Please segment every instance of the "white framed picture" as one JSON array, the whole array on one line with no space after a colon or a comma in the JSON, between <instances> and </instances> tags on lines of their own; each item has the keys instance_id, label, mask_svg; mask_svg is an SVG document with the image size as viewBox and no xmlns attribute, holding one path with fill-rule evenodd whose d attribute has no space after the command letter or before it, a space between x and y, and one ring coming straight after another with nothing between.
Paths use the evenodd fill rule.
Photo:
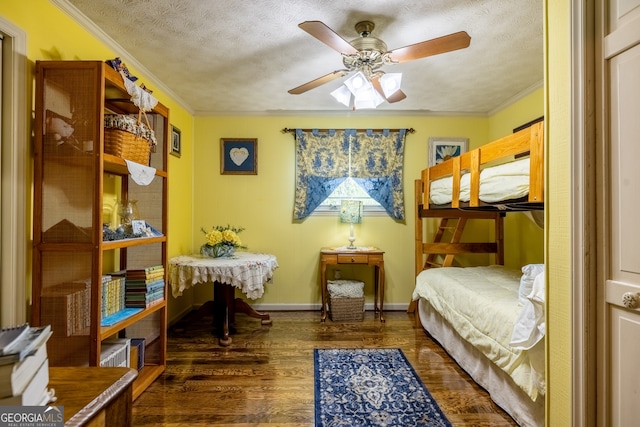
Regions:
<instances>
[{"instance_id":1,"label":"white framed picture","mask_svg":"<svg viewBox=\"0 0 640 427\"><path fill-rule=\"evenodd\" d=\"M429 159L428 164L430 167L443 162L449 159L460 155L468 150L468 138L431 137L429 140L429 151L428 155Z\"/></svg>"}]
</instances>

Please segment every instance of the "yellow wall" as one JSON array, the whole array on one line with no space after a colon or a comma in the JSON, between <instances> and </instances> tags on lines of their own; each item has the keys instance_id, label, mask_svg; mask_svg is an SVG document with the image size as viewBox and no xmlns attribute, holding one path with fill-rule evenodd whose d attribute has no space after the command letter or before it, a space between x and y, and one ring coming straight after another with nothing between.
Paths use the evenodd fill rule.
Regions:
<instances>
[{"instance_id":1,"label":"yellow wall","mask_svg":"<svg viewBox=\"0 0 640 427\"><path fill-rule=\"evenodd\" d=\"M571 272L572 265L571 226L571 87L571 1L546 0L545 4L546 21L545 47L546 51L546 97L545 116L553 118L547 122L547 161L546 192L547 196L546 227L546 261L548 278L547 321L547 406L547 426L572 426L572 395L571 374L573 354L571 349L572 341L571 327L572 323Z\"/></svg>"},{"instance_id":2,"label":"yellow wall","mask_svg":"<svg viewBox=\"0 0 640 427\"><path fill-rule=\"evenodd\" d=\"M536 88L526 95L515 101L507 107L496 112L489 117L489 136L490 140L494 140L510 133L517 127L539 117L543 116L542 106L544 105L544 89L541 84L540 87Z\"/></svg>"},{"instance_id":3,"label":"yellow wall","mask_svg":"<svg viewBox=\"0 0 640 427\"><path fill-rule=\"evenodd\" d=\"M361 245L375 245L385 251L386 287L385 302L408 304L414 282L413 251L413 181L427 164L427 141L430 136L465 136L471 138L472 144L486 141L487 127L485 118L460 118L404 117L365 118L346 114L333 117L196 117L194 169L194 252L203 242L199 228L228 223L246 228L241 237L250 250L269 252L276 255L280 266L260 303L269 304L319 304L320 294L318 276L320 247L345 245L349 227L339 223L336 217L310 217L300 223L293 223L295 146L293 135L280 132L284 128L347 128L386 127L390 128L411 127L417 131L406 139L404 184L405 192L406 222L400 224L388 217L365 217L363 223L355 227L357 243ZM220 138L258 138L258 175L220 175ZM368 271L351 271L343 269L343 277L362 274L368 283L367 294L371 301L371 282ZM196 299L210 298L211 290L202 291Z\"/></svg>"},{"instance_id":4,"label":"yellow wall","mask_svg":"<svg viewBox=\"0 0 640 427\"><path fill-rule=\"evenodd\" d=\"M428 137L468 137L472 149L489 141L490 119L481 117L429 117L421 116L364 118L352 113L330 117L197 117L194 147L194 252L204 242L200 227L230 224L247 228L240 237L250 250L276 254L280 266L274 277L274 283L266 286L265 296L258 302L266 304L319 304L319 251L322 246L345 245L349 226L339 223L336 217L310 217L300 223L292 222L295 175L295 145L293 135L280 132L284 128L326 128L407 127L414 128L416 132L408 135L406 142L404 178L406 221L400 224L387 216L377 217L365 216L362 224L356 226L355 234L359 245L375 245L385 251L386 286L385 303L406 305L410 300L414 283L414 214L413 183L427 163ZM220 142L220 138L258 138L258 175L220 175ZM535 109L530 101L521 103L535 110L523 113L522 105L516 105L514 113L504 113L511 117L506 123L511 132L513 128L541 115L543 105L537 93L528 97L539 103ZM343 277L357 277L366 281L368 301L372 296L372 274L365 267L341 268ZM211 299L211 287L204 286L194 290L196 303ZM470 237L486 238L490 230L477 224ZM520 260L511 252L506 259L519 266Z\"/></svg>"}]
</instances>

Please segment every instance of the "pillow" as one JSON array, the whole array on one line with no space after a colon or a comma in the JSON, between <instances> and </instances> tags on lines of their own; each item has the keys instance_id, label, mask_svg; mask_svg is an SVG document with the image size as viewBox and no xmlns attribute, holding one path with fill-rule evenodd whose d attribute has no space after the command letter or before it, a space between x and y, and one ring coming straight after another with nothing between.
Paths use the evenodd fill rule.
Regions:
<instances>
[{"instance_id":1,"label":"pillow","mask_svg":"<svg viewBox=\"0 0 640 427\"><path fill-rule=\"evenodd\" d=\"M535 278L541 273L544 272L544 264L529 264L522 267L522 275L520 281L519 291L518 296L519 305L524 305L527 301L527 297L531 292Z\"/></svg>"},{"instance_id":2,"label":"pillow","mask_svg":"<svg viewBox=\"0 0 640 427\"><path fill-rule=\"evenodd\" d=\"M351 280L333 280L327 282L327 286L330 297L337 298L360 298L364 296L364 282Z\"/></svg>"},{"instance_id":3,"label":"pillow","mask_svg":"<svg viewBox=\"0 0 640 427\"><path fill-rule=\"evenodd\" d=\"M513 328L510 344L513 348L527 350L532 348L546 335L545 312L545 271L538 274L534 280L531 293L528 295L527 302L519 314Z\"/></svg>"}]
</instances>

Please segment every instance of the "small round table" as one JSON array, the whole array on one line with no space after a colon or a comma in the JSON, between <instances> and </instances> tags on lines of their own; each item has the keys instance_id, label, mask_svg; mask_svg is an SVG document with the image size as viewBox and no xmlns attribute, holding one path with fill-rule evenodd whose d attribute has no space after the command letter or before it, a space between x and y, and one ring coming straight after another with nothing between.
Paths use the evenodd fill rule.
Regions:
<instances>
[{"instance_id":1,"label":"small round table","mask_svg":"<svg viewBox=\"0 0 640 427\"><path fill-rule=\"evenodd\" d=\"M263 325L272 324L269 314L256 311L241 298L235 298L235 288L239 289L249 298L254 300L260 298L264 293L264 284L272 280L274 271L278 266L276 255L238 251L232 257L216 258L210 258L199 254L178 256L169 260L169 281L174 298L182 295L183 291L199 283L214 283L213 309L215 318L219 324L219 341L222 346L229 346L232 340L229 335L229 331L235 323L235 312L242 312L252 317L261 319ZM201 309L205 309L206 303Z\"/></svg>"}]
</instances>

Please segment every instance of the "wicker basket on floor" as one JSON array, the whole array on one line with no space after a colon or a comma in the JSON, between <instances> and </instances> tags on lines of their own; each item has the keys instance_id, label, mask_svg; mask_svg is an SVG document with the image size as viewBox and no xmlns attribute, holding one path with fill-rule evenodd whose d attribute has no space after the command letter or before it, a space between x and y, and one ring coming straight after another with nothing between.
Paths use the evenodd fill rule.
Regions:
<instances>
[{"instance_id":1,"label":"wicker basket on floor","mask_svg":"<svg viewBox=\"0 0 640 427\"><path fill-rule=\"evenodd\" d=\"M365 298L329 297L329 303L330 317L332 321L346 322L353 321L362 321L364 316L364 304Z\"/></svg>"}]
</instances>

